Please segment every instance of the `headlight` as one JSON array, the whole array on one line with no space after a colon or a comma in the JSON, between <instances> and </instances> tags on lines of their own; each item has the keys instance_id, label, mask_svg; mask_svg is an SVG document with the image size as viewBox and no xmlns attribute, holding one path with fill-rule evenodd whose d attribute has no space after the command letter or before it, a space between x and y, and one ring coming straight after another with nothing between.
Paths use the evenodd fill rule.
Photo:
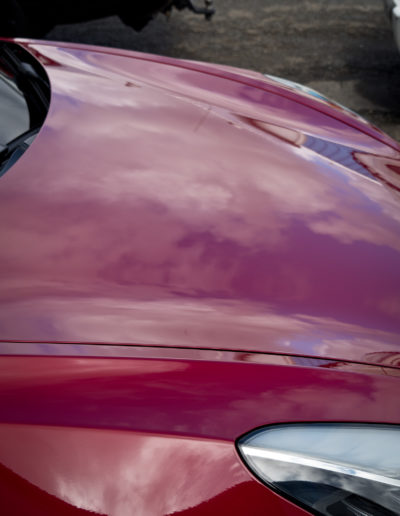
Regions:
<instances>
[{"instance_id":1,"label":"headlight","mask_svg":"<svg viewBox=\"0 0 400 516\"><path fill-rule=\"evenodd\" d=\"M244 461L253 473L270 486L316 514L335 516L391 516L400 514L400 427L388 425L311 423L300 424L277 425L258 430L244 436L238 443L239 452Z\"/></svg>"}]
</instances>

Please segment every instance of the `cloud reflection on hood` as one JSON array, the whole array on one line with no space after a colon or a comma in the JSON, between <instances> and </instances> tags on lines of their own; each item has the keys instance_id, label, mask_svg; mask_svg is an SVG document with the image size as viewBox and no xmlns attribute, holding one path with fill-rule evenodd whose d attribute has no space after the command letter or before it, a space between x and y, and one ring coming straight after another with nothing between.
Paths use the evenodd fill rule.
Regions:
<instances>
[{"instance_id":1,"label":"cloud reflection on hood","mask_svg":"<svg viewBox=\"0 0 400 516\"><path fill-rule=\"evenodd\" d=\"M66 340L80 338L95 341L183 344L186 335L186 345L249 347L259 350L282 349L282 342L290 342L291 349L300 349L308 339L304 353L326 352L339 359L334 342L377 343L368 347L369 351L398 351L400 287L400 218L398 205L390 190L327 156L306 145L308 134L274 117L288 101L269 100L275 107L270 111L261 107L258 96L250 99L246 88L228 110L220 95L194 98L193 89L172 91L165 76L159 89L154 85L149 63L142 61L138 69L149 70L149 77L119 69L120 58L108 56L112 65L102 74L93 70L97 57L64 52L65 65L48 68L53 87L52 105L44 128L29 150L3 179L0 194L0 232L4 245L1 257L0 325L3 339L43 339ZM312 134L312 112L295 112ZM336 128L331 139L338 141L350 129L332 121ZM364 134L358 162L368 159ZM341 333L341 325L356 329L353 341L353 330ZM343 352L360 358L359 351Z\"/></svg>"}]
</instances>

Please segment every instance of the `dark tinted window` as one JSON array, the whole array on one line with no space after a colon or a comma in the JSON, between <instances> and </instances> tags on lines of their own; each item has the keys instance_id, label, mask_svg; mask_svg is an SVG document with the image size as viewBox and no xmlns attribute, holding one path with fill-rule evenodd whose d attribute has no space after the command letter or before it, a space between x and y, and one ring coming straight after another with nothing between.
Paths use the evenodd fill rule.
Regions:
<instances>
[{"instance_id":1,"label":"dark tinted window","mask_svg":"<svg viewBox=\"0 0 400 516\"><path fill-rule=\"evenodd\" d=\"M0 144L4 146L6 144L30 129L30 121L29 110L23 92L18 88L14 74L0 63Z\"/></svg>"},{"instance_id":2,"label":"dark tinted window","mask_svg":"<svg viewBox=\"0 0 400 516\"><path fill-rule=\"evenodd\" d=\"M0 176L14 164L30 145L43 123L48 111L50 96L50 85L46 74L41 64L28 52L22 47L16 44L5 42L0 42Z\"/></svg>"}]
</instances>

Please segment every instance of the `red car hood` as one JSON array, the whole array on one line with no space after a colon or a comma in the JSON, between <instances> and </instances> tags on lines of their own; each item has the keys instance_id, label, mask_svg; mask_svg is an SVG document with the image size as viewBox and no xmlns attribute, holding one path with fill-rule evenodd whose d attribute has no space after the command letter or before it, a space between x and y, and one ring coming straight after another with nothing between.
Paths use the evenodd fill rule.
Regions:
<instances>
[{"instance_id":1,"label":"red car hood","mask_svg":"<svg viewBox=\"0 0 400 516\"><path fill-rule=\"evenodd\" d=\"M0 181L0 339L6 341L109 343L222 349L289 354L396 366L400 365L400 271L399 146L378 130L338 108L253 73L132 53L60 44L23 42L45 65L52 85L52 101L45 125L28 151Z\"/></svg>"}]
</instances>

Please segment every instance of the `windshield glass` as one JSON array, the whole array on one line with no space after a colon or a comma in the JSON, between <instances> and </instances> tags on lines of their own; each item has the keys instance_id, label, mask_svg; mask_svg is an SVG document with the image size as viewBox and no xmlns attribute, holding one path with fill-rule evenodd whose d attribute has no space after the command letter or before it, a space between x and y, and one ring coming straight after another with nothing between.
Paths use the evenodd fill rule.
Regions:
<instances>
[{"instance_id":1,"label":"windshield glass","mask_svg":"<svg viewBox=\"0 0 400 516\"><path fill-rule=\"evenodd\" d=\"M32 55L19 45L7 42L0 42L0 176L4 174L22 155L32 142L43 123L47 114L50 100L50 85L46 74L42 66Z\"/></svg>"},{"instance_id":2,"label":"windshield glass","mask_svg":"<svg viewBox=\"0 0 400 516\"><path fill-rule=\"evenodd\" d=\"M23 93L17 86L15 76L0 63L0 143L3 147L12 140L19 136L30 128L30 121L29 110Z\"/></svg>"}]
</instances>

